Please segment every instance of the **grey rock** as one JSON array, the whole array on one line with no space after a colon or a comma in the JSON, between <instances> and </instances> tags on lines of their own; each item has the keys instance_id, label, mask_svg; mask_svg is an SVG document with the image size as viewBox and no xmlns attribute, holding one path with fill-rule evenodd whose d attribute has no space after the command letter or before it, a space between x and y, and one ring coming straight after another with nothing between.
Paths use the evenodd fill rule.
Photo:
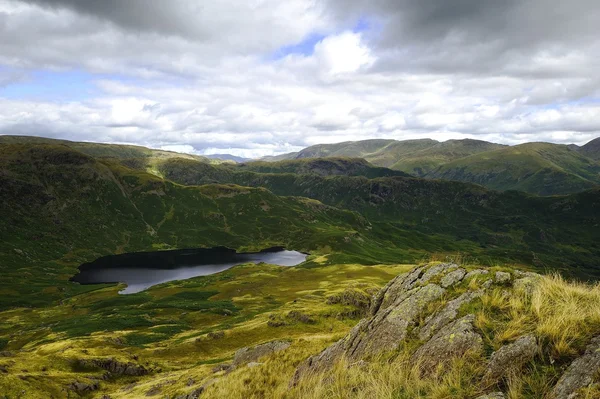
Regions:
<instances>
[{"instance_id":1,"label":"grey rock","mask_svg":"<svg viewBox=\"0 0 600 399\"><path fill-rule=\"evenodd\" d=\"M476 399L506 399L506 396L501 392L493 392L495 393L491 393L480 396Z\"/></svg>"},{"instance_id":2,"label":"grey rock","mask_svg":"<svg viewBox=\"0 0 600 399\"><path fill-rule=\"evenodd\" d=\"M427 269L427 270L420 279L419 281L421 284L425 284L435 277L445 273L449 272L458 268L458 265L451 263L443 263L431 267Z\"/></svg>"},{"instance_id":3,"label":"grey rock","mask_svg":"<svg viewBox=\"0 0 600 399\"><path fill-rule=\"evenodd\" d=\"M149 372L146 368L141 365L129 362L128 363L116 361L115 359L83 359L75 361L81 367L97 367L108 371L113 374L117 375L138 376L142 376L148 374Z\"/></svg>"},{"instance_id":4,"label":"grey rock","mask_svg":"<svg viewBox=\"0 0 600 399\"><path fill-rule=\"evenodd\" d=\"M399 296L399 300L363 323L359 323L358 328L353 329L345 342L345 351L348 358L352 360L358 360L365 356L378 354L396 349L401 341L405 339L409 327L414 325L418 317L428 304L439 298L444 294L445 290L437 285L429 283L427 286L414 288L407 293Z\"/></svg>"},{"instance_id":5,"label":"grey rock","mask_svg":"<svg viewBox=\"0 0 600 399\"><path fill-rule=\"evenodd\" d=\"M577 391L582 388L588 386L594 382L594 377L600 370L600 335L592 339L585 352L582 356L572 362L560 379L554 388L552 393L554 399L570 399L575 397Z\"/></svg>"},{"instance_id":6,"label":"grey rock","mask_svg":"<svg viewBox=\"0 0 600 399\"><path fill-rule=\"evenodd\" d=\"M99 388L99 384L97 382L89 383L79 382L78 381L71 383L69 386L70 389L78 393L82 393L91 392L96 390Z\"/></svg>"},{"instance_id":7,"label":"grey rock","mask_svg":"<svg viewBox=\"0 0 600 399\"><path fill-rule=\"evenodd\" d=\"M251 362L247 364L247 367L252 368L252 367L256 367L261 365L264 363L255 362Z\"/></svg>"},{"instance_id":8,"label":"grey rock","mask_svg":"<svg viewBox=\"0 0 600 399\"><path fill-rule=\"evenodd\" d=\"M453 271L452 271L447 274L441 279L440 284L443 288L447 288L452 286L456 284L462 280L466 274L466 273L465 269L460 268Z\"/></svg>"},{"instance_id":9,"label":"grey rock","mask_svg":"<svg viewBox=\"0 0 600 399\"><path fill-rule=\"evenodd\" d=\"M422 372L426 373L434 371L437 366L446 364L454 358L462 356L469 352L480 352L483 348L483 341L481 336L475 332L473 327L474 315L470 314L460 319L455 321L443 328L413 354L411 360L413 364L418 365Z\"/></svg>"},{"instance_id":10,"label":"grey rock","mask_svg":"<svg viewBox=\"0 0 600 399\"><path fill-rule=\"evenodd\" d=\"M532 335L526 335L519 338L514 342L504 346L492 354L483 379L486 384L492 384L498 382L499 379L507 375L511 372L521 369L527 363L533 359L538 349L536 337Z\"/></svg>"},{"instance_id":11,"label":"grey rock","mask_svg":"<svg viewBox=\"0 0 600 399\"><path fill-rule=\"evenodd\" d=\"M492 279L488 279L482 283L482 287L485 289L489 289L493 284L493 280Z\"/></svg>"},{"instance_id":12,"label":"grey rock","mask_svg":"<svg viewBox=\"0 0 600 399\"><path fill-rule=\"evenodd\" d=\"M533 293L536 285L542 277L541 275L536 275L534 276L530 276L519 278L514 281L513 286L516 292L521 292L530 297Z\"/></svg>"},{"instance_id":13,"label":"grey rock","mask_svg":"<svg viewBox=\"0 0 600 399\"><path fill-rule=\"evenodd\" d=\"M245 347L240 349L235 353L233 363L234 367L249 363L254 362L263 357L286 349L292 344L286 341L273 341L267 343L261 344L254 347Z\"/></svg>"},{"instance_id":14,"label":"grey rock","mask_svg":"<svg viewBox=\"0 0 600 399\"><path fill-rule=\"evenodd\" d=\"M441 328L445 326L456 318L458 314L458 311L463 304L470 302L474 299L480 297L483 293L483 291L478 291L474 292L467 292L455 299L448 302L444 308L438 312L429 316L425 320L424 325L419 329L418 336L419 340L424 340L428 339L433 335Z\"/></svg>"},{"instance_id":15,"label":"grey rock","mask_svg":"<svg viewBox=\"0 0 600 399\"><path fill-rule=\"evenodd\" d=\"M496 282L501 284L505 283L510 282L511 278L511 274L506 272L502 272L500 271L495 273L495 280Z\"/></svg>"},{"instance_id":16,"label":"grey rock","mask_svg":"<svg viewBox=\"0 0 600 399\"><path fill-rule=\"evenodd\" d=\"M468 280L469 279L476 276L485 275L489 274L489 271L484 269L476 269L467 273L464 279Z\"/></svg>"}]
</instances>

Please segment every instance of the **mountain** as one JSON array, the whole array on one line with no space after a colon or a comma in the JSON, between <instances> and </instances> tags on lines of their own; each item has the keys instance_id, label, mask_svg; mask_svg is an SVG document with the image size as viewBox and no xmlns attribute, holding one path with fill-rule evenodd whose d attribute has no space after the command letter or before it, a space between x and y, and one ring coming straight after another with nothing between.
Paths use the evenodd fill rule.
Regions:
<instances>
[{"instance_id":1,"label":"mountain","mask_svg":"<svg viewBox=\"0 0 600 399\"><path fill-rule=\"evenodd\" d=\"M68 280L80 263L117 252L142 250L224 246L236 249L258 249L279 246L305 251L315 250L326 243L332 248L353 245L345 238L366 227L368 221L353 212L333 208L305 198L278 197L265 189L226 185L205 185L201 187L185 187L144 172L128 168L110 159L97 159L63 145L0 144L0 233L0 267L3 277L0 283L0 290L3 294L2 307L20 303L49 303L54 298L64 296L64 290L78 290ZM58 288L44 295L40 291L49 284ZM44 274L36 274L40 264L45 268ZM31 275L36 275L35 281L24 282Z\"/></svg>"},{"instance_id":2,"label":"mountain","mask_svg":"<svg viewBox=\"0 0 600 399\"><path fill-rule=\"evenodd\" d=\"M588 157L597 161L600 161L600 137L598 137L579 148L579 152L584 155Z\"/></svg>"},{"instance_id":3,"label":"mountain","mask_svg":"<svg viewBox=\"0 0 600 399\"><path fill-rule=\"evenodd\" d=\"M241 163L246 162L251 160L251 158L246 158L233 155L229 154L211 154L209 155L205 155L206 158L212 159L216 159L224 161L232 161L237 163Z\"/></svg>"},{"instance_id":4,"label":"mountain","mask_svg":"<svg viewBox=\"0 0 600 399\"><path fill-rule=\"evenodd\" d=\"M290 398L378 398L382 397L501 398L506 391L514 398L598 397L600 295L598 286L534 272L558 272L584 280L600 280L600 187L566 196L539 197L516 191L498 192L475 184L417 178L354 158L302 159L272 163L212 164L185 156L150 157L151 164L125 156L130 148L104 148L123 157L91 155L59 142L13 142L0 144L0 395L38 399L51 397ZM209 275L183 279L162 283L133 294L121 294L123 283L80 285L71 280L80 265L113 254L219 246L247 252L279 246L308 253L306 262L293 267L248 263Z\"/></svg>"},{"instance_id":5,"label":"mountain","mask_svg":"<svg viewBox=\"0 0 600 399\"><path fill-rule=\"evenodd\" d=\"M365 160L361 158L346 158L331 157L327 158L311 158L273 162L257 161L240 164L236 170L263 173L282 173L305 174L314 174L322 176L333 176L337 175L352 176L363 176L369 178L379 177L400 176L409 177L409 175L400 171L396 171L386 168L373 166Z\"/></svg>"},{"instance_id":6,"label":"mountain","mask_svg":"<svg viewBox=\"0 0 600 399\"><path fill-rule=\"evenodd\" d=\"M390 168L407 172L419 176L425 176L433 170L443 165L453 161L473 155L506 147L503 145L477 140L466 139L462 140L450 140L435 144L432 146L403 156L395 163L390 166Z\"/></svg>"},{"instance_id":7,"label":"mountain","mask_svg":"<svg viewBox=\"0 0 600 399\"><path fill-rule=\"evenodd\" d=\"M424 177L477 183L496 190L517 190L540 195L549 195L573 193L592 188L600 184L600 164L586 157L564 145L545 143L527 143L470 156L447 163L428 173Z\"/></svg>"},{"instance_id":8,"label":"mountain","mask_svg":"<svg viewBox=\"0 0 600 399\"><path fill-rule=\"evenodd\" d=\"M530 263L534 260L577 273L595 270L594 260L597 255L600 233L595 227L600 221L594 210L599 204L600 198L598 189L566 197L535 197L523 193L490 191L480 186L458 182L420 179L400 176L371 178L363 176L323 176L316 174L260 173L180 159L172 159L164 162L158 169L165 178L186 185L193 185L213 183L241 184L254 187L263 187L277 195L308 197L332 206L358 212L371 222L370 235L385 246L386 250L374 248L360 254L370 259L387 259L391 251L398 260L418 248L430 251L452 250L511 260L518 263ZM568 242L586 250L582 252L569 249ZM393 248L410 252L396 253ZM346 252L345 257L356 256Z\"/></svg>"},{"instance_id":9,"label":"mountain","mask_svg":"<svg viewBox=\"0 0 600 399\"><path fill-rule=\"evenodd\" d=\"M501 190L518 190L538 195L555 195L568 194L588 189L600 184L600 164L598 160L600 156L600 139L594 140L582 147L558 145L547 143L529 143L510 147L478 140L449 140L441 143L433 139L399 141L391 140L370 140L313 146L296 153L280 156L276 159L293 159L350 156L361 157L375 165L405 172L415 176L433 179L455 180L480 184L492 189ZM265 161L275 162L275 158L270 158Z\"/></svg>"},{"instance_id":10,"label":"mountain","mask_svg":"<svg viewBox=\"0 0 600 399\"><path fill-rule=\"evenodd\" d=\"M180 158L192 159L200 161L209 162L208 158L200 156L169 151L152 149L140 146L130 145L112 144L85 142L76 142L65 140L61 140L30 136L22 136L0 135L0 144L36 144L63 145L93 157L102 158L114 158L122 160L131 159L144 159L149 165L157 160L166 159L175 157Z\"/></svg>"}]
</instances>

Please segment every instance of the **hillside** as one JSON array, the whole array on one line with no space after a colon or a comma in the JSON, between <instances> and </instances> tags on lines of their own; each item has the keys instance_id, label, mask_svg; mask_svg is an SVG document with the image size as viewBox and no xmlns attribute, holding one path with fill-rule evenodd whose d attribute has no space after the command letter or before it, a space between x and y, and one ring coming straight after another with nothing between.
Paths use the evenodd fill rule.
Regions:
<instances>
[{"instance_id":1,"label":"hillside","mask_svg":"<svg viewBox=\"0 0 600 399\"><path fill-rule=\"evenodd\" d=\"M0 321L0 392L6 397L46 398L50 397L297 398L357 398L413 397L485 399L501 397L535 399L556 394L556 399L567 399L574 391L592 399L600 393L594 368L579 365L598 364L599 287L531 273L556 270L585 279L600 279L600 190L594 189L568 196L538 197L516 192L496 192L468 183L415 178L356 159L296 160L272 164L212 165L198 160L173 157L156 160L154 174L130 158L94 157L63 144L0 143ZM119 294L124 284L79 285L69 280L81 264L114 253L222 246L242 251L281 246L310 253L306 262L293 268L263 264L242 264L216 274L166 282L130 295Z\"/></svg>"},{"instance_id":2,"label":"hillside","mask_svg":"<svg viewBox=\"0 0 600 399\"><path fill-rule=\"evenodd\" d=\"M449 140L445 142L438 143L432 146L401 157L399 161L390 166L390 168L407 172L419 176L423 176L440 166L458 159L464 158L472 155L503 148L503 145L477 140L464 139L466 140Z\"/></svg>"},{"instance_id":3,"label":"hillside","mask_svg":"<svg viewBox=\"0 0 600 399\"><path fill-rule=\"evenodd\" d=\"M429 173L424 177L477 183L496 190L518 190L540 195L549 195L573 193L589 189L600 184L600 164L563 145L544 143L528 143L470 156L448 163Z\"/></svg>"},{"instance_id":4,"label":"hillside","mask_svg":"<svg viewBox=\"0 0 600 399\"><path fill-rule=\"evenodd\" d=\"M232 183L266 188L277 195L309 197L333 206L358 212L366 217L373 225L370 231L387 249L372 250L362 255L387 260L391 250L396 258L408 262L414 260L410 254L423 249L430 252L466 251L475 256L487 256L497 259L509 259L514 262L530 264L534 262L560 268L567 273L596 273L596 258L600 252L597 242L600 238L600 231L594 227L600 223L599 215L596 210L600 207L598 189L567 197L539 198L516 192L503 193L487 190L479 186L456 182L399 177L390 177L370 179L362 176L330 176L241 172L235 169L219 167L186 160L172 159L160 165L160 171L166 178L182 184ZM573 245L581 249L573 251ZM403 251L396 253L394 247Z\"/></svg>"},{"instance_id":5,"label":"hillside","mask_svg":"<svg viewBox=\"0 0 600 399\"><path fill-rule=\"evenodd\" d=\"M47 145L1 144L0 149L0 224L0 267L3 277L0 283L0 290L3 294L2 307L20 303L47 303L79 288L67 281L80 263L108 254L143 250L224 246L236 249L257 249L279 246L305 251L314 251L325 244L339 250L353 245L349 236L364 228L369 223L357 214L329 207L308 199L279 197L264 189L225 185L207 185L200 187L183 187L144 172L132 170L109 160L98 160L63 145ZM39 294L48 286L54 286L52 290ZM39 273L40 264L44 266L44 273ZM34 274L36 279L25 283Z\"/></svg>"},{"instance_id":6,"label":"hillside","mask_svg":"<svg viewBox=\"0 0 600 399\"><path fill-rule=\"evenodd\" d=\"M314 174L322 176L333 176L337 175L352 176L363 176L368 178L398 176L410 177L410 175L399 171L395 171L387 168L373 166L363 159L359 158L347 158L329 157L327 158L312 158L273 162L257 161L250 162L239 165L237 170L261 173L283 173L306 174Z\"/></svg>"},{"instance_id":7,"label":"hillside","mask_svg":"<svg viewBox=\"0 0 600 399\"><path fill-rule=\"evenodd\" d=\"M578 149L579 152L585 156L589 158L593 159L597 161L600 161L600 137L599 137L595 139L594 139Z\"/></svg>"}]
</instances>

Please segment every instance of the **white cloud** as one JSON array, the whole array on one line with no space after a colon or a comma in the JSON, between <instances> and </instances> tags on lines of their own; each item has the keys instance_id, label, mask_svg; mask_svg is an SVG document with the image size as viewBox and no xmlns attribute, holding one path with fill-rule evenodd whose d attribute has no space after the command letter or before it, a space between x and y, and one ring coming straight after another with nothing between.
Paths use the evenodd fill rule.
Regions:
<instances>
[{"instance_id":1,"label":"white cloud","mask_svg":"<svg viewBox=\"0 0 600 399\"><path fill-rule=\"evenodd\" d=\"M527 141L586 142L600 134L600 67L597 52L600 42L585 30L573 36L572 9L566 19L571 30L567 32L556 18L551 20L564 35L539 38L528 28L519 39L494 23L496 17L505 18L500 4L496 14L482 11L463 25L451 24L454 13L438 22L408 1L348 1L348 13L358 3L364 17L372 16L381 26L376 29L349 30L352 20L332 0L317 2L310 0L235 2L213 2L197 8L198 2L180 0L172 2L147 1L148 22L134 11L138 0L119 2L98 3L69 0L29 0L25 2L0 0L0 88L12 89L10 96L0 90L0 134L30 134L86 141L90 140L138 144L199 154L227 152L247 157L294 151L313 144L372 138L475 138L511 144ZM43 69L63 72L66 80L73 69L96 76L90 96L56 101L16 92L28 72ZM283 46L294 45L315 32L324 36L311 51L272 57ZM407 14L430 24L420 27L406 20ZM461 34L446 34L451 27L463 29ZM588 21L598 11L592 9L585 14ZM398 26L400 19L409 25Z\"/></svg>"}]
</instances>

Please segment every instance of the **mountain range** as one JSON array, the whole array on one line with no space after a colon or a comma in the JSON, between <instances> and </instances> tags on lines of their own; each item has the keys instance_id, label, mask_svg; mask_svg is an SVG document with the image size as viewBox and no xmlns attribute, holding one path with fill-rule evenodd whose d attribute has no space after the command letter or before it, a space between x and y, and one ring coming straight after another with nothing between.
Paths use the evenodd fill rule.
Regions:
<instances>
[{"instance_id":1,"label":"mountain range","mask_svg":"<svg viewBox=\"0 0 600 399\"><path fill-rule=\"evenodd\" d=\"M429 139L400 141L392 140L369 140L312 146L298 152L263 158L267 162L296 159L334 157L356 157L363 158L374 165L390 168L428 179L441 179L477 183L496 190L517 190L539 195L556 195L573 193L600 185L600 137L583 146L542 143L532 143L510 146L469 139L440 142Z\"/></svg>"}]
</instances>

